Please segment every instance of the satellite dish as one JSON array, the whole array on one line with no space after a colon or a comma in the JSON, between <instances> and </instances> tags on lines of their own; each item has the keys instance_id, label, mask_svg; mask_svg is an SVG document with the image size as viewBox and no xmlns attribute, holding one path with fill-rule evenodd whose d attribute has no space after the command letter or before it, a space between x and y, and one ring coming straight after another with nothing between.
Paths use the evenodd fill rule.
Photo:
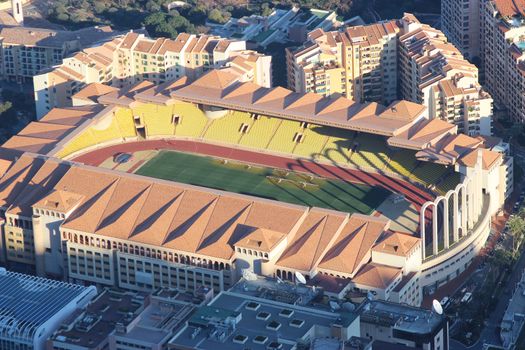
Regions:
<instances>
[{"instance_id":1,"label":"satellite dish","mask_svg":"<svg viewBox=\"0 0 525 350\"><path fill-rule=\"evenodd\" d=\"M306 284L306 280L303 274L297 271L295 273L295 277L298 282L302 284Z\"/></svg>"},{"instance_id":2,"label":"satellite dish","mask_svg":"<svg viewBox=\"0 0 525 350\"><path fill-rule=\"evenodd\" d=\"M341 308L338 303L334 301L330 301L329 304L331 309L335 311L339 310Z\"/></svg>"},{"instance_id":3,"label":"satellite dish","mask_svg":"<svg viewBox=\"0 0 525 350\"><path fill-rule=\"evenodd\" d=\"M443 308L439 301L434 299L432 303L433 309L433 311L439 315L442 315L443 313Z\"/></svg>"},{"instance_id":4,"label":"satellite dish","mask_svg":"<svg viewBox=\"0 0 525 350\"><path fill-rule=\"evenodd\" d=\"M349 302L346 302L342 304L342 308L346 310L347 311L354 311L355 309L355 305L353 303Z\"/></svg>"}]
</instances>

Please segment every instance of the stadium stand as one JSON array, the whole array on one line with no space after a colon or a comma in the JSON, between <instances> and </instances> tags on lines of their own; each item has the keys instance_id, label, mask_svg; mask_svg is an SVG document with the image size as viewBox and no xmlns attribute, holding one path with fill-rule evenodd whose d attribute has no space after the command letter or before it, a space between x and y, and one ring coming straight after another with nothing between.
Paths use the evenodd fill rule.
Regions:
<instances>
[{"instance_id":1,"label":"stadium stand","mask_svg":"<svg viewBox=\"0 0 525 350\"><path fill-rule=\"evenodd\" d=\"M416 168L415 168L410 177L410 179L418 182L426 186L431 184L435 184L441 177L445 175L448 170L445 166L433 163L424 162L420 162Z\"/></svg>"},{"instance_id":2,"label":"stadium stand","mask_svg":"<svg viewBox=\"0 0 525 350\"><path fill-rule=\"evenodd\" d=\"M302 141L297 144L294 150L294 155L302 156L314 159L318 159L329 137L328 135L319 132L319 126L309 125L303 129L303 134Z\"/></svg>"},{"instance_id":3,"label":"stadium stand","mask_svg":"<svg viewBox=\"0 0 525 350\"><path fill-rule=\"evenodd\" d=\"M173 106L149 105L142 105L133 109L133 116L139 116L146 127L146 132L148 136L173 135L175 130L173 120Z\"/></svg>"},{"instance_id":4,"label":"stadium stand","mask_svg":"<svg viewBox=\"0 0 525 350\"><path fill-rule=\"evenodd\" d=\"M228 143L238 144L243 134L249 132L254 120L250 117L250 113L237 111L229 111L227 115L219 119L213 120L204 135L204 139Z\"/></svg>"},{"instance_id":5,"label":"stadium stand","mask_svg":"<svg viewBox=\"0 0 525 350\"><path fill-rule=\"evenodd\" d=\"M293 141L304 131L301 127L301 123L296 121L282 120L280 124L272 138L269 144L268 149L272 151L285 153L292 154L294 149L298 142Z\"/></svg>"},{"instance_id":6,"label":"stadium stand","mask_svg":"<svg viewBox=\"0 0 525 350\"><path fill-rule=\"evenodd\" d=\"M395 149L390 151L390 160L385 169L388 172L392 172L399 175L403 177L409 177L412 173L416 166L417 166L418 162L415 156L415 151L399 149Z\"/></svg>"},{"instance_id":7,"label":"stadium stand","mask_svg":"<svg viewBox=\"0 0 525 350\"><path fill-rule=\"evenodd\" d=\"M126 108L120 108L115 112L115 116L120 131L123 137L136 137L136 130L133 122L133 118L132 111Z\"/></svg>"},{"instance_id":8,"label":"stadium stand","mask_svg":"<svg viewBox=\"0 0 525 350\"><path fill-rule=\"evenodd\" d=\"M334 163L339 164L347 164L350 159L354 136L354 132L346 130L338 129L332 129L324 127L316 127L322 130L323 133L327 133L329 137L321 153L322 153L320 160Z\"/></svg>"},{"instance_id":9,"label":"stadium stand","mask_svg":"<svg viewBox=\"0 0 525 350\"><path fill-rule=\"evenodd\" d=\"M436 186L436 190L438 193L442 195L446 194L449 190L453 190L461 181L461 176L458 172L453 172L448 175Z\"/></svg>"},{"instance_id":10,"label":"stadium stand","mask_svg":"<svg viewBox=\"0 0 525 350\"><path fill-rule=\"evenodd\" d=\"M459 181L456 177L452 176L439 183L449 169L441 165L417 161L414 151L403 149L391 149L383 137L370 134L282 119L233 110L228 112L225 116L217 119L209 119L197 105L180 101L172 105L161 105L142 103L130 108L117 107L113 119L102 119L88 129L80 133L68 143L59 154L64 157L92 146L139 136L146 137L155 137L174 136L238 145L249 148L277 152L315 159L319 161L359 168L368 171L379 171L401 176L420 183L427 187L431 184L439 184L438 192L453 188ZM146 131L143 136L137 131L141 128Z\"/></svg>"},{"instance_id":11,"label":"stadium stand","mask_svg":"<svg viewBox=\"0 0 525 350\"><path fill-rule=\"evenodd\" d=\"M266 149L271 139L271 135L273 135L279 124L280 120L276 118L273 118L265 116L258 116L257 118L249 129L247 133L243 134L239 144L243 146L252 148L257 149Z\"/></svg>"},{"instance_id":12,"label":"stadium stand","mask_svg":"<svg viewBox=\"0 0 525 350\"><path fill-rule=\"evenodd\" d=\"M204 114L197 106L190 103L178 102L173 107L173 111L174 115L180 117L179 122L175 126L175 135L182 137L193 137L195 138L200 137L203 131L209 120Z\"/></svg>"},{"instance_id":13,"label":"stadium stand","mask_svg":"<svg viewBox=\"0 0 525 350\"><path fill-rule=\"evenodd\" d=\"M386 142L383 137L368 134L360 133L354 141L354 151L351 156L350 160L350 164L360 168L369 168L383 170L386 166L388 162L388 150Z\"/></svg>"}]
</instances>

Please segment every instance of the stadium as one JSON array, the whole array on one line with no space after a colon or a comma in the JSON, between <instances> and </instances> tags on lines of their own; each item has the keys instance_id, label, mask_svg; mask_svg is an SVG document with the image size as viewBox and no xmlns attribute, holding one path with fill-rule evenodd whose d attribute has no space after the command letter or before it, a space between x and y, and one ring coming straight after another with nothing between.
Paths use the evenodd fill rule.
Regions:
<instances>
[{"instance_id":1,"label":"stadium","mask_svg":"<svg viewBox=\"0 0 525 350\"><path fill-rule=\"evenodd\" d=\"M165 286L192 290L202 283L223 291L248 272L295 282L297 271L305 276L308 284L339 296L373 293L382 299L419 305L423 298L464 271L488 239L491 219L504 203L512 177L511 161L497 150L500 142L491 138L475 138L457 133L457 127L439 119L429 120L425 106L401 100L386 106L373 103L359 104L344 98L295 93L283 88L264 88L251 83L243 83L227 71L214 70L193 82L183 79L157 86L146 81L123 89L92 83L73 96L73 108L54 109L37 122L32 123L4 144L0 195L5 221L3 226L7 239L22 231L25 240L19 248L6 242L6 261L33 264L37 273L83 282L142 290ZM35 250L19 254L28 245L33 245Z\"/></svg>"}]
</instances>

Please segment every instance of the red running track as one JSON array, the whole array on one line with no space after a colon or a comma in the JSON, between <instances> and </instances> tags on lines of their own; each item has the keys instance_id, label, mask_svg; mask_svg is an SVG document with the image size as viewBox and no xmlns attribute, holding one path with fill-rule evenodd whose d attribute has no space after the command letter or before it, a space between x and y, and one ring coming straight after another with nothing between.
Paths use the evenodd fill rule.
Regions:
<instances>
[{"instance_id":1,"label":"red running track","mask_svg":"<svg viewBox=\"0 0 525 350\"><path fill-rule=\"evenodd\" d=\"M142 141L131 142L114 145L92 151L72 159L88 165L98 166L107 159L119 152L135 152L139 151L168 149L194 153L228 159L275 168L288 169L292 171L306 172L317 176L342 180L354 183L360 183L372 186L380 186L392 192L402 194L419 209L426 202L434 198L433 194L409 182L385 175L374 173L368 173L353 169L344 168L339 166L320 164L305 158L290 158L269 154L222 146L197 141L179 140L146 140Z\"/></svg>"}]
</instances>

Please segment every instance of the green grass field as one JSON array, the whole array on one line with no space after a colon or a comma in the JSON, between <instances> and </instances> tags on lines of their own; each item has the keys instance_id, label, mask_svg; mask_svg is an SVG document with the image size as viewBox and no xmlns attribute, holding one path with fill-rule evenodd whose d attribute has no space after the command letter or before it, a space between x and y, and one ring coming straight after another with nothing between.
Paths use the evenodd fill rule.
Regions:
<instances>
[{"instance_id":1,"label":"green grass field","mask_svg":"<svg viewBox=\"0 0 525 350\"><path fill-rule=\"evenodd\" d=\"M162 151L138 169L137 174L184 183L276 200L295 204L332 209L352 213L356 212L365 214L369 214L387 198L390 192L382 188L350 183L344 181L328 179L312 178L305 174L297 173L288 173L283 170L247 165L230 161L226 164L215 158L171 151Z\"/></svg>"}]
</instances>

